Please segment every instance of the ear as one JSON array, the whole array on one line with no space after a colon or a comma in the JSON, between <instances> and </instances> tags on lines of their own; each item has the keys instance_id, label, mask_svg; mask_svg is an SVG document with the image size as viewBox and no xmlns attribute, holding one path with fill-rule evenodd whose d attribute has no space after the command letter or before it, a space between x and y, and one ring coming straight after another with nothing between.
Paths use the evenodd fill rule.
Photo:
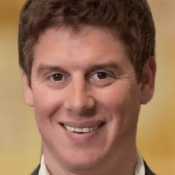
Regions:
<instances>
[{"instance_id":1,"label":"ear","mask_svg":"<svg viewBox=\"0 0 175 175\"><path fill-rule=\"evenodd\" d=\"M32 108L33 106L33 94L32 89L29 85L28 78L25 72L23 71L25 70L21 70L22 81L23 85L24 99L27 105L31 106Z\"/></svg>"},{"instance_id":2,"label":"ear","mask_svg":"<svg viewBox=\"0 0 175 175\"><path fill-rule=\"evenodd\" d=\"M148 59L143 68L142 74L141 87L141 104L147 104L152 98L154 94L155 79L156 71L156 65L155 58L151 57L152 58Z\"/></svg>"}]
</instances>

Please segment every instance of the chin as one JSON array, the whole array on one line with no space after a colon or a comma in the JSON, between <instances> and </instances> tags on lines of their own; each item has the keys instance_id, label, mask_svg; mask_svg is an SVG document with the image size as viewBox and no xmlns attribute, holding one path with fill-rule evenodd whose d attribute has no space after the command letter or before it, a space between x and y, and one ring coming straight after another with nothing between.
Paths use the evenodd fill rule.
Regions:
<instances>
[{"instance_id":1,"label":"chin","mask_svg":"<svg viewBox=\"0 0 175 175\"><path fill-rule=\"evenodd\" d=\"M79 171L84 170L88 170L93 169L98 166L99 162L98 161L86 160L76 160L67 162L69 165L69 167L73 169L78 171L79 169Z\"/></svg>"},{"instance_id":2,"label":"chin","mask_svg":"<svg viewBox=\"0 0 175 175\"><path fill-rule=\"evenodd\" d=\"M66 164L73 169L77 170L81 170L90 169L94 168L99 165L101 161L100 162L101 158L98 155L98 154L91 153L84 151L80 153L76 152L74 154L68 155L64 158Z\"/></svg>"}]
</instances>

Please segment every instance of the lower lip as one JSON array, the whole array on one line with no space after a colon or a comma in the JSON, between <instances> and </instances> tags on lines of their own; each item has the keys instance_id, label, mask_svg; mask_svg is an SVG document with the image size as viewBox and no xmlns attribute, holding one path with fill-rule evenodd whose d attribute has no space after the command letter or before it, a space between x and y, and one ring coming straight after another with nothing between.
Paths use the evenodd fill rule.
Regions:
<instances>
[{"instance_id":1,"label":"lower lip","mask_svg":"<svg viewBox=\"0 0 175 175\"><path fill-rule=\"evenodd\" d=\"M61 126L65 132L65 133L70 140L76 142L84 142L88 140L96 138L99 134L99 133L102 129L104 126L101 127L93 131L86 133L82 133L80 134L75 132L71 132Z\"/></svg>"}]
</instances>

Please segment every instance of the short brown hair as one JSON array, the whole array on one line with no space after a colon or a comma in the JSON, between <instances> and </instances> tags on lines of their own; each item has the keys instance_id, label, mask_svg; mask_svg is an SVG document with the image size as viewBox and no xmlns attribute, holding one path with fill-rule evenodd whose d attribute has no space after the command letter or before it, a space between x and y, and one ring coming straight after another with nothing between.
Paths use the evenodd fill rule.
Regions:
<instances>
[{"instance_id":1,"label":"short brown hair","mask_svg":"<svg viewBox=\"0 0 175 175\"><path fill-rule=\"evenodd\" d=\"M82 25L90 25L98 27L103 27L111 29L117 34L117 37L119 37L126 47L129 54L129 58L135 69L137 77L138 79L142 73L142 69L146 61L151 57L155 57L155 29L153 20L152 15L150 9L146 0L28 0L25 4L22 10L20 15L19 34L19 63L21 67L25 72L30 79L32 65L33 61L33 49L38 40L40 35L48 29L56 27L71 27L72 29L76 29Z\"/></svg>"}]
</instances>

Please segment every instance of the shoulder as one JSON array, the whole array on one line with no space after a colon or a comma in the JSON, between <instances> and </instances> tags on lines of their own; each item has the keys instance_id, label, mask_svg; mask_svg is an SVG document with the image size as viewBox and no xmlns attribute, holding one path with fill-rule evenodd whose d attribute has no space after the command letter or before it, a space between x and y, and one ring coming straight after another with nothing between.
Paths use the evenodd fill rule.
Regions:
<instances>
[{"instance_id":1,"label":"shoulder","mask_svg":"<svg viewBox=\"0 0 175 175\"><path fill-rule=\"evenodd\" d=\"M156 174L152 172L146 163L147 162L144 162L145 168L145 170L146 174L144 175L156 175Z\"/></svg>"},{"instance_id":2,"label":"shoulder","mask_svg":"<svg viewBox=\"0 0 175 175\"><path fill-rule=\"evenodd\" d=\"M38 166L33 172L31 175L38 175L40 166L39 164Z\"/></svg>"}]
</instances>

